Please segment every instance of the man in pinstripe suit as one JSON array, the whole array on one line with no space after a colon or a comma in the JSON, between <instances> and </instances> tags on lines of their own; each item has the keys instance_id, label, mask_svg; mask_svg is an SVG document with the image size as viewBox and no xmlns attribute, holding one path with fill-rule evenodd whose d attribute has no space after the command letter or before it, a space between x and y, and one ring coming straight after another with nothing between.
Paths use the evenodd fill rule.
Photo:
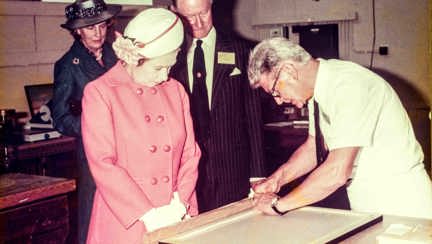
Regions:
<instances>
[{"instance_id":1,"label":"man in pinstripe suit","mask_svg":"<svg viewBox=\"0 0 432 244\"><path fill-rule=\"evenodd\" d=\"M203 154L199 166L199 176L197 184L197 197L200 212L208 211L241 199L247 196L250 186L249 177L261 177L265 175L265 170L262 140L262 123L260 102L258 92L250 88L246 71L249 52L253 44L234 35L216 31L213 25L211 0L175 0L172 9L182 17L190 35L186 40L179 55L177 64L173 68L171 75L184 84L191 97L191 109L194 122L195 131L203 131L202 127L198 130L199 124L206 124L204 132L196 134ZM198 45L203 49L205 68L204 74L207 98L198 101L194 99L194 76L201 77L201 72L194 73L194 53L197 46L197 40L200 40ZM195 111L203 103L207 104L208 99L208 116L203 116Z\"/></svg>"}]
</instances>

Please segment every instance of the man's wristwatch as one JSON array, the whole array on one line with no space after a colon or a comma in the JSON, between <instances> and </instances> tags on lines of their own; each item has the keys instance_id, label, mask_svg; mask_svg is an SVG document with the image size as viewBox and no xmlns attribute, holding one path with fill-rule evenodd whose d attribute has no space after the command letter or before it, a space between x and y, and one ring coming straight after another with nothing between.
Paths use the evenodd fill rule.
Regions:
<instances>
[{"instance_id":1,"label":"man's wristwatch","mask_svg":"<svg viewBox=\"0 0 432 244\"><path fill-rule=\"evenodd\" d=\"M289 212L289 210L285 211L281 211L277 209L277 206L276 206L280 198L278 195L277 197L273 198L271 203L271 207L275 213L276 211L276 213L281 216L284 215Z\"/></svg>"}]
</instances>

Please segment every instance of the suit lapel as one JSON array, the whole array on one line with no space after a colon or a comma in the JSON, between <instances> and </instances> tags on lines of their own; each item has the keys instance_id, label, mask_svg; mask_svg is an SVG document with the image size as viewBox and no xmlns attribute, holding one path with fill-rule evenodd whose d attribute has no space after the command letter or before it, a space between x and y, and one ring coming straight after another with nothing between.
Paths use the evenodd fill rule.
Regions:
<instances>
[{"instance_id":1,"label":"suit lapel","mask_svg":"<svg viewBox=\"0 0 432 244\"><path fill-rule=\"evenodd\" d=\"M229 39L218 33L217 35L215 51L214 60L214 72L213 76L212 99L212 103L211 108L213 109L216 105L217 107L218 97L223 89L222 90L222 85L224 81L229 78L229 75L235 65L225 64L218 64L218 53L222 51L223 52L234 52L231 44Z\"/></svg>"},{"instance_id":2,"label":"suit lapel","mask_svg":"<svg viewBox=\"0 0 432 244\"><path fill-rule=\"evenodd\" d=\"M191 45L192 41L190 37L186 35L185 39L181 47L181 50L177 57L177 62L173 68L174 71L175 69L176 76L175 76L178 80L180 82L184 85L184 87L188 94L191 94L190 84L189 83L188 70L187 57L187 53Z\"/></svg>"}]
</instances>

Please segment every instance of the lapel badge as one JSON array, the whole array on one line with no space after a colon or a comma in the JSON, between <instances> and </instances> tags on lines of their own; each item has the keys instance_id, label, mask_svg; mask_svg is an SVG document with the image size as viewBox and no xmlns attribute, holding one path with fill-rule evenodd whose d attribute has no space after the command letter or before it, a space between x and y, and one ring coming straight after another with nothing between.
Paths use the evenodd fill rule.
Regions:
<instances>
[{"instance_id":1,"label":"lapel badge","mask_svg":"<svg viewBox=\"0 0 432 244\"><path fill-rule=\"evenodd\" d=\"M72 63L76 65L80 63L80 62L79 58L75 58L77 57L73 58Z\"/></svg>"},{"instance_id":2,"label":"lapel badge","mask_svg":"<svg viewBox=\"0 0 432 244\"><path fill-rule=\"evenodd\" d=\"M217 53L217 60L218 64L230 64L234 65L235 63L235 53L233 52L221 52L221 51Z\"/></svg>"}]
</instances>

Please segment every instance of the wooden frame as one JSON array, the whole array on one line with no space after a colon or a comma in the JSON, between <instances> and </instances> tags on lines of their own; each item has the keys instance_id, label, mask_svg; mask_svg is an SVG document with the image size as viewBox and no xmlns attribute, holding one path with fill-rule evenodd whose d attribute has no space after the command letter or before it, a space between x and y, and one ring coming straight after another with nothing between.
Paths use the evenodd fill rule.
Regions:
<instances>
[{"instance_id":1,"label":"wooden frame","mask_svg":"<svg viewBox=\"0 0 432 244\"><path fill-rule=\"evenodd\" d=\"M39 111L40 107L49 103L53 96L53 85L54 84L50 83L49 84L45 84L25 85L24 87L27 100L29 107L30 115L32 116L36 115Z\"/></svg>"},{"instance_id":2,"label":"wooden frame","mask_svg":"<svg viewBox=\"0 0 432 244\"><path fill-rule=\"evenodd\" d=\"M288 213L282 217L278 216L267 216L260 213L252 208L252 202L249 198L226 206L222 208L211 211L182 222L176 225L166 227L147 234L144 239L144 243L176 244L221 243L337 243L377 223L382 221L382 215L370 213L363 213L351 211L313 207L304 207Z\"/></svg>"}]
</instances>

